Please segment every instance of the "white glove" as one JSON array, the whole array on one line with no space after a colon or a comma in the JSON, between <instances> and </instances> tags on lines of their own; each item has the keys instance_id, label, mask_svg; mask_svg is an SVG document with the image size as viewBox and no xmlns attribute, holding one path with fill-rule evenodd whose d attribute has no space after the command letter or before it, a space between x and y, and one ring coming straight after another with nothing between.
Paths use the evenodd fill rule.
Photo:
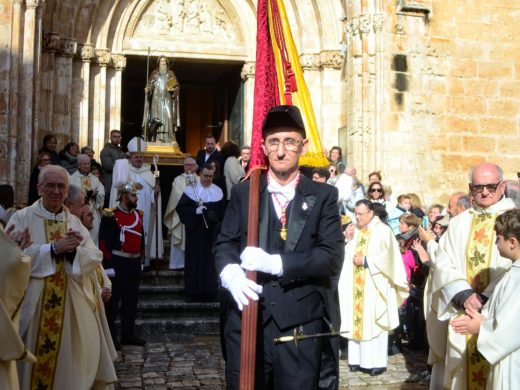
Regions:
<instances>
[{"instance_id":1,"label":"white glove","mask_svg":"<svg viewBox=\"0 0 520 390\"><path fill-rule=\"evenodd\" d=\"M207 209L206 206L199 206L198 208L197 206L196 213L198 215L199 215L203 213L204 212L202 211Z\"/></svg>"},{"instance_id":2,"label":"white glove","mask_svg":"<svg viewBox=\"0 0 520 390\"><path fill-rule=\"evenodd\" d=\"M245 272L238 264L234 263L226 265L220 274L221 281L223 287L230 291L240 310L242 310L244 305L248 305L249 301L248 297L256 302L260 296L257 295L262 293L262 287L246 277Z\"/></svg>"},{"instance_id":3,"label":"white glove","mask_svg":"<svg viewBox=\"0 0 520 390\"><path fill-rule=\"evenodd\" d=\"M278 276L283 275L283 270L281 257L279 254L271 255L266 252L261 248L248 246L244 250L240 256L241 260L242 260L241 267L249 271L258 271Z\"/></svg>"},{"instance_id":4,"label":"white glove","mask_svg":"<svg viewBox=\"0 0 520 390\"><path fill-rule=\"evenodd\" d=\"M114 277L116 276L115 269L111 268L107 268L109 269L105 269L105 272L108 277Z\"/></svg>"}]
</instances>

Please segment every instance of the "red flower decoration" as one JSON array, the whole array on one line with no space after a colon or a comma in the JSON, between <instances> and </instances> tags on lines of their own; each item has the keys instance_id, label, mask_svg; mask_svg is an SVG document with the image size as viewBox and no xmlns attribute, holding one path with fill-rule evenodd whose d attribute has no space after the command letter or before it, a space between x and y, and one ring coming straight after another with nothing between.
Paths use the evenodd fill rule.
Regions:
<instances>
[{"instance_id":1,"label":"red flower decoration","mask_svg":"<svg viewBox=\"0 0 520 390\"><path fill-rule=\"evenodd\" d=\"M50 329L48 330L52 333L56 333L59 329L59 327L57 323L56 322L54 317L47 317L49 318L44 318L44 327Z\"/></svg>"},{"instance_id":2,"label":"red flower decoration","mask_svg":"<svg viewBox=\"0 0 520 390\"><path fill-rule=\"evenodd\" d=\"M37 372L43 376L45 377L49 377L52 373L52 369L48 360L46 360L46 361L38 363Z\"/></svg>"},{"instance_id":3,"label":"red flower decoration","mask_svg":"<svg viewBox=\"0 0 520 390\"><path fill-rule=\"evenodd\" d=\"M479 386L484 387L486 384L487 380L487 376L483 369L480 370L472 373L472 382L474 382L478 383Z\"/></svg>"},{"instance_id":4,"label":"red flower decoration","mask_svg":"<svg viewBox=\"0 0 520 390\"><path fill-rule=\"evenodd\" d=\"M53 242L54 242L58 241L61 237L61 232L58 230L54 231L56 232L51 233L50 237L50 241Z\"/></svg>"}]
</instances>

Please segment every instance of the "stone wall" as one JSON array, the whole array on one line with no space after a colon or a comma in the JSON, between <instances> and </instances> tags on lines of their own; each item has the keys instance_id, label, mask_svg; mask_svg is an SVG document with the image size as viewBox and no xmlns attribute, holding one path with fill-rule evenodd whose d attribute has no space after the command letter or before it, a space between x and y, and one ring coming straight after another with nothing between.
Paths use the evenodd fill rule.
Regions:
<instances>
[{"instance_id":1,"label":"stone wall","mask_svg":"<svg viewBox=\"0 0 520 390\"><path fill-rule=\"evenodd\" d=\"M457 190L467 190L469 167L483 161L492 161L502 166L508 179L515 179L519 170L518 146L520 142L519 116L520 108L520 42L517 38L520 33L520 27L517 22L520 15L520 2L512 0L476 0L453 1L432 0L420 2L425 8L398 8L407 1L398 2L397 9L387 9L385 29L384 82L384 164L378 167L368 167L382 169L386 180L394 188L394 198L401 192L417 191L427 203L446 200L449 194Z\"/></svg>"}]
</instances>

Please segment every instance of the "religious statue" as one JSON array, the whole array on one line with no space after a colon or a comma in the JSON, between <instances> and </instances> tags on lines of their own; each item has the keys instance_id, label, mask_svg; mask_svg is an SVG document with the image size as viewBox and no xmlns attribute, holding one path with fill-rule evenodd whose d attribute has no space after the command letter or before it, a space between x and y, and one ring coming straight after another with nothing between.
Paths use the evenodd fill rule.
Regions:
<instances>
[{"instance_id":1,"label":"religious statue","mask_svg":"<svg viewBox=\"0 0 520 390\"><path fill-rule=\"evenodd\" d=\"M166 57L162 56L157 60L158 68L153 71L150 76L145 91L145 102L143 124L142 124L147 141L152 142L170 143L177 147L175 133L180 126L179 107L179 93L180 89L178 81L173 71L169 67L169 62Z\"/></svg>"}]
</instances>

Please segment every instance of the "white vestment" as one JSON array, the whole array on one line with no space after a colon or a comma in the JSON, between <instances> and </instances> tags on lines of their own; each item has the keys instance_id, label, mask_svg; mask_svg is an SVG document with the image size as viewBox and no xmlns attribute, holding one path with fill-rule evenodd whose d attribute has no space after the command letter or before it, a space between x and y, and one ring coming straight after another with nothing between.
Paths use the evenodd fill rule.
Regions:
<instances>
[{"instance_id":1,"label":"white vestment","mask_svg":"<svg viewBox=\"0 0 520 390\"><path fill-rule=\"evenodd\" d=\"M520 299L518 291L520 284L520 260L516 260L497 285L490 299L483 308L482 313L487 319L481 323L478 338L478 349L491 365L491 370L488 378L487 389L511 390L520 388L520 333L518 329L518 321L520 317Z\"/></svg>"},{"instance_id":2,"label":"white vestment","mask_svg":"<svg viewBox=\"0 0 520 390\"><path fill-rule=\"evenodd\" d=\"M353 178L345 173L341 173L337 178L334 185L338 190L338 203L340 212L343 212L351 218L351 220L355 222L355 217L353 213L349 210L347 204L352 202L353 191L352 189L354 182Z\"/></svg>"},{"instance_id":3,"label":"white vestment","mask_svg":"<svg viewBox=\"0 0 520 390\"><path fill-rule=\"evenodd\" d=\"M380 221L379 217L374 217L367 227L370 232L366 256L367 269L365 267L362 337L362 341L378 340L380 335L398 327L399 323L398 309L408 294L406 274L399 247L390 227ZM341 332L348 332L342 335L350 340L354 338L354 268L353 259L356 253L356 248L360 230L356 228L353 239L346 244L345 253L345 259L339 281L338 291L341 315ZM370 348L368 343L362 343L359 349ZM370 360L380 362L382 358L378 357ZM386 349L384 359L386 363Z\"/></svg>"},{"instance_id":4,"label":"white vestment","mask_svg":"<svg viewBox=\"0 0 520 390\"><path fill-rule=\"evenodd\" d=\"M39 354L34 350L37 341L43 302L45 279L57 273L57 262L51 255L51 245L46 237L45 220L65 221L67 230L72 229L79 232L83 238L76 251L73 263L64 262L67 279L66 284L63 322L55 369L53 389L82 389L89 390L93 387L103 387L117 380L112 358L102 335L96 314L97 299L92 288L91 275L102 260L102 253L94 244L88 232L79 219L72 215L64 206L62 212L55 214L47 211L39 200L32 205L15 213L9 221L9 225L14 225L17 232L28 228L33 244L23 252L31 258L32 269L28 287L21 308L20 333L28 349L35 352L37 359ZM22 389L28 389L31 384L31 375L33 364L25 362L19 365L19 376Z\"/></svg>"},{"instance_id":5,"label":"white vestment","mask_svg":"<svg viewBox=\"0 0 520 390\"><path fill-rule=\"evenodd\" d=\"M428 360L428 364L433 366L430 384L431 389L443 388L444 366L444 361L446 350L447 333L449 324L448 320L439 320L437 315L438 309L438 300L439 290L433 297L432 290L432 285L436 264L436 255L439 244L434 240L427 242L427 251L430 258L429 268L429 273L425 284L423 304L423 309L426 322L427 337L429 345Z\"/></svg>"},{"instance_id":6,"label":"white vestment","mask_svg":"<svg viewBox=\"0 0 520 390\"><path fill-rule=\"evenodd\" d=\"M188 174L183 173L174 179L167 207L165 212L164 221L165 225L171 233L170 244L170 254L169 269L180 269L184 268L185 262L185 258L184 254L185 248L185 226L181 222L178 214L176 210L177 205L188 184ZM199 179L197 176L196 178L197 182Z\"/></svg>"},{"instance_id":7,"label":"white vestment","mask_svg":"<svg viewBox=\"0 0 520 390\"><path fill-rule=\"evenodd\" d=\"M98 245L99 228L101 220L101 213L104 204L105 192L103 185L96 176L90 173L88 175L84 175L77 171L70 176L70 183L84 189L86 193L89 189L98 191L97 195L89 200L89 204L91 207L93 214L93 227L90 231L90 235L95 244ZM90 188L88 188L88 183L90 184ZM87 187L83 186L87 183Z\"/></svg>"},{"instance_id":8,"label":"white vestment","mask_svg":"<svg viewBox=\"0 0 520 390\"><path fill-rule=\"evenodd\" d=\"M224 166L223 173L226 180L227 200L229 200L231 196L231 190L233 186L239 183L241 179L245 176L245 171L240 162L236 157L231 156L226 159Z\"/></svg>"},{"instance_id":9,"label":"white vestment","mask_svg":"<svg viewBox=\"0 0 520 390\"><path fill-rule=\"evenodd\" d=\"M162 210L161 193L158 194L157 208L155 205L154 189L156 181L149 164L143 164L140 169L128 164L128 178L124 182L132 181L136 183L140 183L143 187L137 194L138 199L137 204L137 209L143 211L143 227L145 234L145 266L150 265L150 258L155 258L162 259L163 255L162 223L159 223L158 230L156 221L162 222ZM110 207L116 207L119 202L115 199L111 199ZM158 254L156 257L156 244L158 238ZM117 193L117 188L113 187L111 193ZM114 175L114 183L117 184L116 180ZM154 213L157 212L158 216Z\"/></svg>"},{"instance_id":10,"label":"white vestment","mask_svg":"<svg viewBox=\"0 0 520 390\"><path fill-rule=\"evenodd\" d=\"M451 219L446 233L441 237L436 255L435 268L432 281L432 308L437 310L438 324L441 328L443 321L448 321L461 313L453 306L451 301L457 293L471 288L466 276L466 252L474 214L485 213L500 214L509 209L514 208L514 203L509 199L503 197L500 201L485 210L471 208ZM453 389L466 389L466 336L455 333L452 327L448 327L447 335L446 350L444 358L444 386ZM503 274L511 265L511 261L500 256L494 243L490 259L490 281L486 289L482 292L485 296L489 297ZM444 333L442 328L436 329L435 324L429 323L428 338L431 346L439 344L442 348L442 341L436 338ZM441 378L432 378L433 382L438 383ZM441 371L434 368L434 374Z\"/></svg>"},{"instance_id":11,"label":"white vestment","mask_svg":"<svg viewBox=\"0 0 520 390\"><path fill-rule=\"evenodd\" d=\"M19 389L19 384L15 361L23 356L25 349L24 344L20 337L18 332L19 318L20 311L18 310L28 284L29 280L31 265L29 257L24 255L18 246L10 240L0 226L0 246L2 249L2 261L0 261L0 380L0 389L11 390L15 390ZM31 353L26 357L35 360Z\"/></svg>"}]
</instances>

